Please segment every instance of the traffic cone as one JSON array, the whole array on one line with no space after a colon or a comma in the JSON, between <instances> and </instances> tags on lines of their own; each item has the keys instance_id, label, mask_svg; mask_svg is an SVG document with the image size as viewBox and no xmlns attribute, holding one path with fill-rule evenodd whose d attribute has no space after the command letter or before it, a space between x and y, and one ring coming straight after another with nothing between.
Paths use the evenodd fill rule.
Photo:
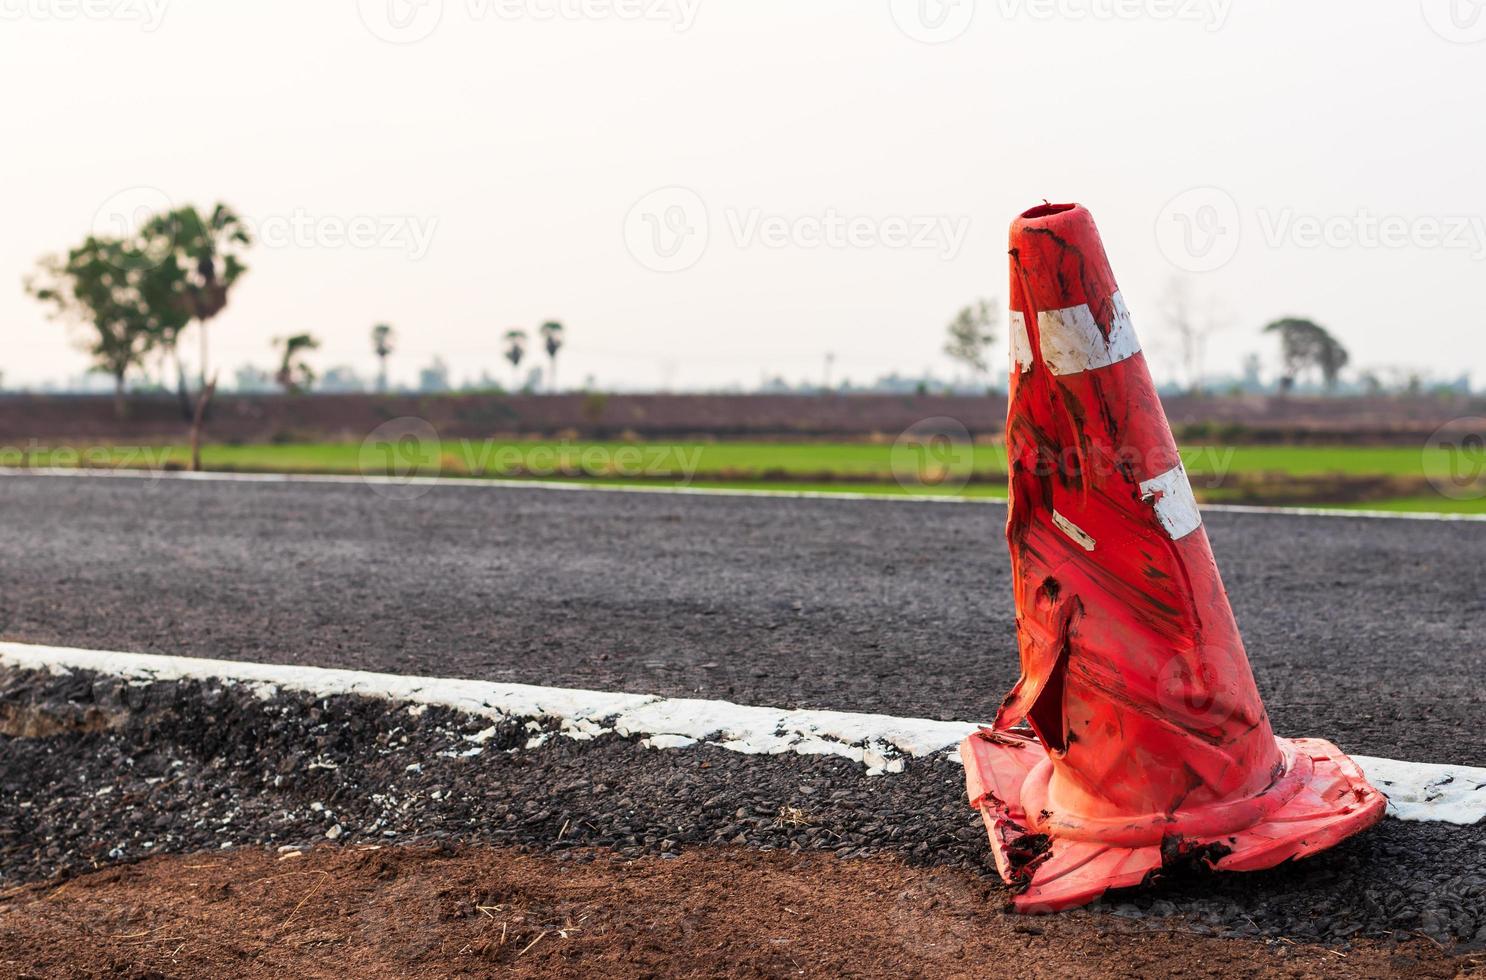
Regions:
<instances>
[{"instance_id":1,"label":"traffic cone","mask_svg":"<svg viewBox=\"0 0 1486 980\"><path fill-rule=\"evenodd\" d=\"M984 816L996 862L1020 912L1049 912L1085 904L1111 888L1138 885L1167 864L1200 862L1221 870L1257 870L1317 852L1380 821L1386 802L1351 760L1326 740L1275 738L1257 690L1185 471L1092 217L1081 205L1044 205L1024 213L1011 227L1011 378L1007 436L1010 494L1007 534L1012 560L1022 677L1001 705L995 724L961 743L970 801Z\"/></svg>"}]
</instances>

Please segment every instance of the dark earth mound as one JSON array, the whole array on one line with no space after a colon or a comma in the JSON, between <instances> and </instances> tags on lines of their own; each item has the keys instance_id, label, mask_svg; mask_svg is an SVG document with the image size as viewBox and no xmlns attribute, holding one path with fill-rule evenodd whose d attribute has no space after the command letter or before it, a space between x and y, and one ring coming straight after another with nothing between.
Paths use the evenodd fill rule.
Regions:
<instances>
[{"instance_id":1,"label":"dark earth mound","mask_svg":"<svg viewBox=\"0 0 1486 980\"><path fill-rule=\"evenodd\" d=\"M729 843L759 850L830 852L842 858L896 857L910 867L948 867L973 876L986 897L964 913L1002 919L1006 894L992 870L979 819L965 804L962 769L942 759L910 761L903 774L868 778L860 765L836 757L748 756L713 747L653 751L612 735L581 743L558 735L528 750L529 730L513 721L479 742L468 737L490 727L487 719L360 698L262 697L243 687L189 682L128 686L114 678L12 671L0 675L1 731L24 734L0 735L0 887L73 875L164 853L181 854L245 845L299 845L313 842L514 845L530 851L663 858L698 847ZM1469 828L1390 821L1330 851L1272 871L1249 874L1186 874L1110 897L1078 916L1192 934L1338 944L1369 938L1400 942L1423 935L1461 954L1486 946L1486 823Z\"/></svg>"}]
</instances>

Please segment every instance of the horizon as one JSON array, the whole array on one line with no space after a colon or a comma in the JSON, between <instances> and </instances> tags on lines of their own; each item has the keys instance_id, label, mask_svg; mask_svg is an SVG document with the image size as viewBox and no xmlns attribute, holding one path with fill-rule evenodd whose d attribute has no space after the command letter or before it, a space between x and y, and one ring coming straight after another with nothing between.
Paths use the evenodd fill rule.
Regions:
<instances>
[{"instance_id":1,"label":"horizon","mask_svg":"<svg viewBox=\"0 0 1486 980\"><path fill-rule=\"evenodd\" d=\"M1419 370L1440 381L1455 379L1486 356L1475 278L1486 259L1486 192L1474 175L1482 141L1465 125L1486 27L1442 17L1443 4L1346 6L1183 0L1000 0L994 5L823 2L807 10L764 10L692 0L425 3L398 9L376 0L315 10L273 1L238 10L169 0L107 0L69 17L39 2L7 8L3 71L13 91L46 77L50 95L21 103L9 228L0 258L5 387L35 386L81 375L88 359L20 284L42 256L66 251L91 230L125 227L141 209L227 202L258 232L247 274L210 330L214 364L228 383L239 364L273 367L272 337L309 330L325 342L310 363L376 374L368 331L386 320L402 338L390 364L393 384L409 386L436 355L450 363L455 385L484 374L505 382L500 335L556 318L568 327L558 380L615 391L753 389L765 378L812 380L834 354L833 378L865 384L885 374L955 376L940 348L954 312L983 296L1003 307L991 360L995 380L1006 340L1005 229L1016 214L1043 199L1081 201L1094 212L1158 380L1171 384L1181 372L1160 310L1178 277L1228 326L1213 334L1205 374L1240 375L1245 356L1259 354L1272 378L1277 346L1259 328L1282 315L1308 316L1332 330L1353 354L1350 379L1369 369ZM168 93L174 110L139 119L140 90ZM226 31L263 58L224 55L212 41ZM1120 74L1110 53L1166 69Z\"/></svg>"}]
</instances>

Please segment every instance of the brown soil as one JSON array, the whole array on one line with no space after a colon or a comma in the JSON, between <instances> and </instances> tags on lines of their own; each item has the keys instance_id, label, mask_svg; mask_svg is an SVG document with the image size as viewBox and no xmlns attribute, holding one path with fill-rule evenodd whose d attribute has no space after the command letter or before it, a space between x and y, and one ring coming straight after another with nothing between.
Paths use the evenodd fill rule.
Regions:
<instances>
[{"instance_id":1,"label":"brown soil","mask_svg":"<svg viewBox=\"0 0 1486 980\"><path fill-rule=\"evenodd\" d=\"M842 396L681 394L499 395L416 395L322 394L298 396L222 394L213 402L206 439L210 442L359 441L384 421L405 416L423 417L446 438L482 438L498 434L612 438L628 435L649 439L684 437L827 439L893 437L928 419L947 417L959 420L972 434L994 436L1005 432L1005 396L854 395ZM1392 397L1350 398L1173 396L1162 399L1166 413L1182 441L1212 441L1225 444L1307 441L1417 444L1442 425L1486 414L1486 402L1478 398ZM172 395L132 397L126 418L116 417L112 397L5 394L0 395L0 439L15 453L24 453L33 438L41 445L104 443L145 445L184 441L189 427Z\"/></svg>"},{"instance_id":2,"label":"brown soil","mask_svg":"<svg viewBox=\"0 0 1486 980\"><path fill-rule=\"evenodd\" d=\"M953 870L918 870L889 859L858 860L739 849L699 849L671 858L623 862L603 853L568 852L566 859L508 850L321 846L301 854L248 849L158 859L99 871L62 884L30 884L0 896L0 973L16 977L434 976L974 976L1068 977L1389 976L1457 977L1481 970L1486 960L1451 956L1425 941L1405 946L1358 945L1347 950L1158 932L1102 914L1075 913L1035 920L1003 914L1000 890L984 879Z\"/></svg>"}]
</instances>

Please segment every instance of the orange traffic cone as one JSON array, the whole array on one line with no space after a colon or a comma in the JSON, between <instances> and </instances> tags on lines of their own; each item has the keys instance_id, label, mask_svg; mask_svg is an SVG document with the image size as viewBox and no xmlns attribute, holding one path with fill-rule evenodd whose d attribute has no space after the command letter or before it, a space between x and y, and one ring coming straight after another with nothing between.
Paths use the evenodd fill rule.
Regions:
<instances>
[{"instance_id":1,"label":"orange traffic cone","mask_svg":"<svg viewBox=\"0 0 1486 980\"><path fill-rule=\"evenodd\" d=\"M970 801L983 814L1000 874L1015 890L1014 906L1024 912L1054 911L1088 903L1110 888L1138 885L1168 862L1200 860L1220 870L1258 870L1319 851L1380 821L1386 802L1350 759L1326 740L1274 738L1189 485L1132 325L1090 213L1078 205L1044 205L1022 214L1011 229L1011 394L1007 429L1010 487L1007 533L1012 559L1022 677L1001 706L995 725L961 744Z\"/></svg>"}]
</instances>

